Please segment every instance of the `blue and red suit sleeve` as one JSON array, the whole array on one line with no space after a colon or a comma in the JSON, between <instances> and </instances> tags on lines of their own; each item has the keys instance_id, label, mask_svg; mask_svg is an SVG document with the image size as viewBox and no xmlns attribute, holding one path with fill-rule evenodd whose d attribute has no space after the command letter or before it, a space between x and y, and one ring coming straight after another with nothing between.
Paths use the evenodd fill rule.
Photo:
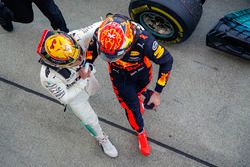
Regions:
<instances>
[{"instance_id":1,"label":"blue and red suit sleeve","mask_svg":"<svg viewBox=\"0 0 250 167\"><path fill-rule=\"evenodd\" d=\"M145 42L146 47L145 48L145 55L156 64L160 65L159 70L157 82L155 87L155 91L161 93L163 89L167 83L168 80L172 69L173 59L173 58L169 52L161 45L159 44L151 34L148 34L148 37Z\"/></svg>"},{"instance_id":2,"label":"blue and red suit sleeve","mask_svg":"<svg viewBox=\"0 0 250 167\"><path fill-rule=\"evenodd\" d=\"M95 60L98 56L97 47L97 41L96 36L93 36L93 37L90 42L89 46L86 52L86 62L93 64Z\"/></svg>"}]
</instances>

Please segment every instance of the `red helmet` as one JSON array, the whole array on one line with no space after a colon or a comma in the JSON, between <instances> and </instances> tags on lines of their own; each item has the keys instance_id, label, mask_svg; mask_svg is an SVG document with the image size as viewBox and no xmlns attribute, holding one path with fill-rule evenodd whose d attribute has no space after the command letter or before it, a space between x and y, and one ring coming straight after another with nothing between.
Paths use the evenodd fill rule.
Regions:
<instances>
[{"instance_id":1,"label":"red helmet","mask_svg":"<svg viewBox=\"0 0 250 167\"><path fill-rule=\"evenodd\" d=\"M105 61L112 62L122 58L131 47L131 46L135 39L135 35L136 31L133 24L132 24L126 16L125 16L117 14L113 15L109 15L103 22L98 29L97 40L98 50L99 54Z\"/></svg>"}]
</instances>

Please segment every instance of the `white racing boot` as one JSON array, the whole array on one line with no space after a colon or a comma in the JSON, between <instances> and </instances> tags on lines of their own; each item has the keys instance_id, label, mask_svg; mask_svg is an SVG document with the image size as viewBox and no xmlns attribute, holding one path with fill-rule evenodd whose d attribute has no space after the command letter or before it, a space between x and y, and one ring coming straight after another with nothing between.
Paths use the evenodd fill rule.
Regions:
<instances>
[{"instance_id":1,"label":"white racing boot","mask_svg":"<svg viewBox=\"0 0 250 167\"><path fill-rule=\"evenodd\" d=\"M101 146L105 154L109 156L110 157L114 158L118 156L118 152L116 148L115 147L108 138L108 136L104 135L104 137L102 138L98 138L96 139L100 142L99 143Z\"/></svg>"}]
</instances>

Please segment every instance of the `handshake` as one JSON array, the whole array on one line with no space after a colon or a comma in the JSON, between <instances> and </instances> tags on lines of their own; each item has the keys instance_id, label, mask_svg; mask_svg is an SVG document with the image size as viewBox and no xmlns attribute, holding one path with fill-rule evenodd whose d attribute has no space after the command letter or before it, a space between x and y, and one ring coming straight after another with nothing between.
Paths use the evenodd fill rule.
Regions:
<instances>
[{"instance_id":1,"label":"handshake","mask_svg":"<svg viewBox=\"0 0 250 167\"><path fill-rule=\"evenodd\" d=\"M81 67L77 70L79 70L79 74L82 79L86 79L86 78L90 77L91 72L94 73L96 72L94 68L93 64L87 62L80 66Z\"/></svg>"}]
</instances>

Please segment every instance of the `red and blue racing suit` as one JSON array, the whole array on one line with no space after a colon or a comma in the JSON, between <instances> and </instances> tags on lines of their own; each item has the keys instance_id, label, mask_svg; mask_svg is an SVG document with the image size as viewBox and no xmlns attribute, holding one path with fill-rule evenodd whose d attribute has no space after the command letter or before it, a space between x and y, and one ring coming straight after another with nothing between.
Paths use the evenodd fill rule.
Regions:
<instances>
[{"instance_id":1,"label":"red and blue racing suit","mask_svg":"<svg viewBox=\"0 0 250 167\"><path fill-rule=\"evenodd\" d=\"M155 40L154 36L153 36L148 32L144 30L141 30L136 41L134 43L131 48L122 59L116 61L108 64L109 66L109 70L110 78L112 82L114 91L122 107L125 109L128 120L133 129L138 132L143 132L144 122L142 116L143 108L140 102L140 96L146 89L152 78L152 66L150 60L159 65L160 66L159 71L157 82L155 87L155 91L161 93L163 88L167 83L172 67L173 59L169 52ZM97 48L96 36L94 36L91 41L87 52L87 62L88 62L93 64L98 55Z\"/></svg>"}]
</instances>

